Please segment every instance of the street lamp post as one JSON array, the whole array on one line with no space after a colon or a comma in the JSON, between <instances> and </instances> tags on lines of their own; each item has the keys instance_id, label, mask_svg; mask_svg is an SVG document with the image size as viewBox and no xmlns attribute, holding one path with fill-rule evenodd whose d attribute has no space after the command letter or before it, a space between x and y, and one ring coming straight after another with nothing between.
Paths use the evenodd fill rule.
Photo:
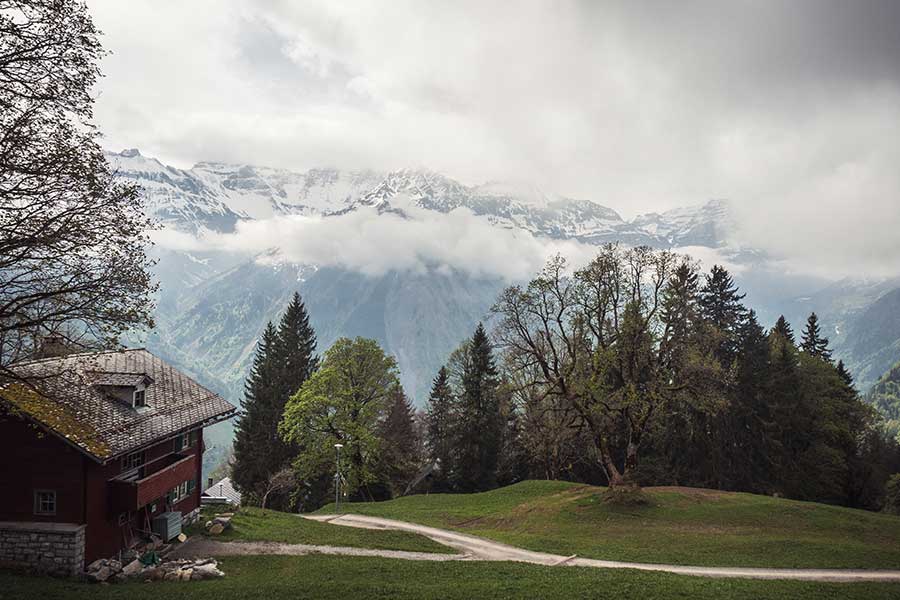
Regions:
<instances>
[{"instance_id":1,"label":"street lamp post","mask_svg":"<svg viewBox=\"0 0 900 600\"><path fill-rule=\"evenodd\" d=\"M338 513L340 509L340 484L341 480L340 463L340 451L344 444L336 443L334 446L336 450L336 461L335 484L335 512Z\"/></svg>"}]
</instances>

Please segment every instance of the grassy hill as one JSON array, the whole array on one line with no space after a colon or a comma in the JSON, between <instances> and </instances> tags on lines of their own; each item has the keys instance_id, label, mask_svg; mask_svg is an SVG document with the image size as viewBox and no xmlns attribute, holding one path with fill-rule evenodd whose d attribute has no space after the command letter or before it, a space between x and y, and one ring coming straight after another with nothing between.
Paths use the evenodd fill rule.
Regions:
<instances>
[{"instance_id":1,"label":"grassy hill","mask_svg":"<svg viewBox=\"0 0 900 600\"><path fill-rule=\"evenodd\" d=\"M335 526L302 518L298 515L253 507L242 507L232 519L232 526L220 535L210 537L220 541L253 541L321 545L421 552L454 553L454 550L417 534L399 531L358 529ZM187 530L188 535L206 535L201 523L216 513L214 509L206 507L200 522Z\"/></svg>"},{"instance_id":2,"label":"grassy hill","mask_svg":"<svg viewBox=\"0 0 900 600\"><path fill-rule=\"evenodd\" d=\"M482 494L458 495L439 494L411 496L381 503L355 503L344 508L348 512L392 518L467 532L532 550L601 559L708 566L855 568L900 568L900 517L832 506L749 494L687 488L646 488L652 505L639 507L612 507L601 501L602 488L556 481L528 481ZM327 506L320 513L333 510Z\"/></svg>"}]
</instances>

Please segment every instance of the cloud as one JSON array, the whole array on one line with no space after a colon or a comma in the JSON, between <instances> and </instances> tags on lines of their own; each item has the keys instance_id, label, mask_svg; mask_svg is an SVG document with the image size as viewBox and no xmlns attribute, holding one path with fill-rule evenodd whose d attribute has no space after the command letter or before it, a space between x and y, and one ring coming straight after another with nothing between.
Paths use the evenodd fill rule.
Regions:
<instances>
[{"instance_id":1,"label":"cloud","mask_svg":"<svg viewBox=\"0 0 900 600\"><path fill-rule=\"evenodd\" d=\"M202 159L298 168L321 166L385 169L423 165L470 183L500 179L532 180L543 188L609 205L626 216L724 197L733 199L747 241L803 268L821 272L900 272L900 179L896 165L900 163L900 4L892 0L717 2L516 2L377 2L196 0L175 5L155 0L91 0L90 6L113 54L105 61L96 116L111 148L138 146L168 162L187 166Z\"/></svg>"},{"instance_id":2,"label":"cloud","mask_svg":"<svg viewBox=\"0 0 900 600\"><path fill-rule=\"evenodd\" d=\"M293 263L340 267L370 275L380 275L392 270L420 272L449 270L460 271L477 278L502 279L508 282L528 280L553 255L562 254L577 264L585 264L596 252L596 247L575 242L536 237L526 231L496 228L464 208L445 214L422 210L412 219L390 213L378 214L375 208L364 207L343 215L327 217L283 216L239 223L234 234L207 233L201 238L168 229L152 232L153 240L162 247L186 251L217 250L256 255L261 262L289 261Z\"/></svg>"}]
</instances>

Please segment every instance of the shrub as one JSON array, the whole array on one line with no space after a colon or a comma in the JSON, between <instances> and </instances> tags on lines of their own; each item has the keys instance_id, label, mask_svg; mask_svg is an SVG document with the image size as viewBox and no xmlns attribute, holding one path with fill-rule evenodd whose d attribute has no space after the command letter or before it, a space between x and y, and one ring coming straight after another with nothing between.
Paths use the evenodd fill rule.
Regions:
<instances>
[{"instance_id":1,"label":"shrub","mask_svg":"<svg viewBox=\"0 0 900 600\"><path fill-rule=\"evenodd\" d=\"M883 511L892 514L900 515L900 472L891 476L887 482L885 488Z\"/></svg>"}]
</instances>

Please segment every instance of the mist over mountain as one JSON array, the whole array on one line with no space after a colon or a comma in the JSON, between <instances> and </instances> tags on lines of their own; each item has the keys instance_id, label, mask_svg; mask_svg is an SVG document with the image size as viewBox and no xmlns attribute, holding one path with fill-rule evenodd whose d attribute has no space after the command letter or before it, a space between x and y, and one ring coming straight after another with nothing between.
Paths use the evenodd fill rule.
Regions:
<instances>
[{"instance_id":1,"label":"mist over mountain","mask_svg":"<svg viewBox=\"0 0 900 600\"><path fill-rule=\"evenodd\" d=\"M711 200L694 206L641 215L629 220L592 199L569 199L526 184L495 182L470 186L426 169L405 169L388 172L320 168L301 172L245 165L202 162L189 169L176 169L133 149L107 155L118 176L141 184L149 212L165 226L156 236L157 274L161 283L156 329L145 343L236 401L259 334L267 321L276 319L295 289L302 293L323 352L338 336L372 336L398 359L404 388L417 405L423 405L432 376L459 342L486 318L497 293L507 284L525 281L551 254L564 253L576 264L589 259L595 246L611 242L675 249L692 255L707 267L718 261L732 270L765 325L785 313L798 330L811 310L819 313L837 352L860 377L860 386L869 386L895 359L899 332L881 326L876 334L866 329L866 311L886 312L888 321L900 312L887 308L898 280L828 282L818 277L790 272L764 251L734 243L740 225L726 200Z\"/></svg>"}]
</instances>

